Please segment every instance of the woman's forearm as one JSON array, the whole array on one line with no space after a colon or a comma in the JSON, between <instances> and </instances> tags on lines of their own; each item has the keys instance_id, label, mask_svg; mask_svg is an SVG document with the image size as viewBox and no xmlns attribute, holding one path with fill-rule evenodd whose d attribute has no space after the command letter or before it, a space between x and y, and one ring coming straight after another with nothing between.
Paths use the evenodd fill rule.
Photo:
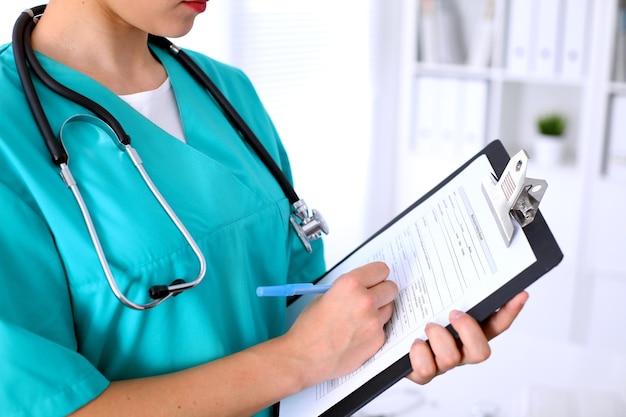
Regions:
<instances>
[{"instance_id":1,"label":"woman's forearm","mask_svg":"<svg viewBox=\"0 0 626 417\"><path fill-rule=\"evenodd\" d=\"M75 417L88 416L153 416L250 416L268 407L284 398L309 386L312 382L312 371L302 372L307 368L301 359L292 351L288 341L281 337L258 345L238 353L189 369L167 375L113 382L101 395L75 413Z\"/></svg>"}]
</instances>

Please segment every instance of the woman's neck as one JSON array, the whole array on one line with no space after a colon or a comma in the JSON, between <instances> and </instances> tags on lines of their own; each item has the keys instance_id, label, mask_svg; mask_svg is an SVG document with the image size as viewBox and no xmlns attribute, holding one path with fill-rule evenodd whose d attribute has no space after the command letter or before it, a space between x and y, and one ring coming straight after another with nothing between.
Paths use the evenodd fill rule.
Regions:
<instances>
[{"instance_id":1,"label":"woman's neck","mask_svg":"<svg viewBox=\"0 0 626 417\"><path fill-rule=\"evenodd\" d=\"M148 34L114 19L107 19L105 13L94 12L92 4L88 6L77 2L70 8L66 3L51 2L34 30L32 39L34 49L55 60L88 75L119 95L129 94L156 89L165 81L167 75L163 67L152 55L147 45Z\"/></svg>"}]
</instances>

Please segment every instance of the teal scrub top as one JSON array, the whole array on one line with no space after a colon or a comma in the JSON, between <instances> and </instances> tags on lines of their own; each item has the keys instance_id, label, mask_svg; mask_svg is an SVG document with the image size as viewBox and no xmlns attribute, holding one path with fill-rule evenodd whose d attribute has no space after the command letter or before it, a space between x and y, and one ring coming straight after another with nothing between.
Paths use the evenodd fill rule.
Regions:
<instances>
[{"instance_id":1,"label":"teal scrub top","mask_svg":"<svg viewBox=\"0 0 626 417\"><path fill-rule=\"evenodd\" d=\"M41 62L55 79L102 105L122 122L152 179L198 243L207 260L207 275L200 285L148 311L136 311L122 305L109 288L75 198L59 176L29 110L15 68L11 44L0 47L0 167L0 405L0 416L61 416L70 413L99 395L113 381L169 373L220 358L284 333L285 299L255 297L255 287L313 280L325 271L321 241L314 242L312 255L307 253L289 225L289 204L273 176L232 127L214 101L170 55L160 50L153 51L167 69L177 101L187 142L181 142L156 126L99 83L42 55ZM128 158L97 123L64 122L76 114L90 114L87 110L58 96L34 80L54 133L63 130L63 142L70 156L69 165L88 206L110 266L121 290L132 300L145 303L150 285L171 283L175 278L195 279L199 264L186 242L153 197ZM255 132L287 177L291 175L286 153L267 114L248 79L241 71L194 52L187 52L200 64Z\"/></svg>"}]
</instances>

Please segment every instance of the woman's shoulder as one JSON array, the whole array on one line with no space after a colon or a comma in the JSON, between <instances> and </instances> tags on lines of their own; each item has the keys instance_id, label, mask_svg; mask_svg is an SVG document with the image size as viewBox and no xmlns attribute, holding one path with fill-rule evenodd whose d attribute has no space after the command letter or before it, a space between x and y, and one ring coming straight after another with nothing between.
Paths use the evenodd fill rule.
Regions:
<instances>
[{"instance_id":1,"label":"woman's shoulder","mask_svg":"<svg viewBox=\"0 0 626 417\"><path fill-rule=\"evenodd\" d=\"M0 77L2 77L2 82L6 76L11 75L17 76L17 72L15 64L15 60L13 51L13 47L11 43L0 45Z\"/></svg>"},{"instance_id":2,"label":"woman's shoulder","mask_svg":"<svg viewBox=\"0 0 626 417\"><path fill-rule=\"evenodd\" d=\"M0 106L3 112L3 119L0 123L0 131L3 126L10 125L15 123L14 117L25 111L26 102L16 66L13 51L13 47L9 44L5 44L0 47L0 91L3 91L0 95Z\"/></svg>"},{"instance_id":3,"label":"woman's shoulder","mask_svg":"<svg viewBox=\"0 0 626 417\"><path fill-rule=\"evenodd\" d=\"M11 93L21 91L21 86L15 62L12 45L9 43L0 46L0 90L4 93L0 95L5 100L11 100Z\"/></svg>"}]
</instances>

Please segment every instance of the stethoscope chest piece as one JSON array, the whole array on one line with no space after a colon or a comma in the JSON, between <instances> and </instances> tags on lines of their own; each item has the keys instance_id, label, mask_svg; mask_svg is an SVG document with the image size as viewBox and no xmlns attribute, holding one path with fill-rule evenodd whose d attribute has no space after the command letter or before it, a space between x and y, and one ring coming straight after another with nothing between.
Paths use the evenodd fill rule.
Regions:
<instances>
[{"instance_id":1,"label":"stethoscope chest piece","mask_svg":"<svg viewBox=\"0 0 626 417\"><path fill-rule=\"evenodd\" d=\"M316 240L322 237L322 234L329 234L329 228L324 218L319 211L313 209L310 215L305 201L301 199L292 205L293 211L290 218L290 222L296 233L309 254L312 250L310 241Z\"/></svg>"}]
</instances>

